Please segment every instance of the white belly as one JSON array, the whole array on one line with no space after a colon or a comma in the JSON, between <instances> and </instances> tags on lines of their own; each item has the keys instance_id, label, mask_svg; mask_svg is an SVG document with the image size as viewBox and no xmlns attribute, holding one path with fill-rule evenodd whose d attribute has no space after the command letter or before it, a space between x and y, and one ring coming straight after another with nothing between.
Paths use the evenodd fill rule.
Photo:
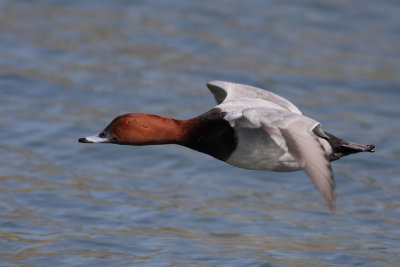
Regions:
<instances>
[{"instance_id":1,"label":"white belly","mask_svg":"<svg viewBox=\"0 0 400 267\"><path fill-rule=\"evenodd\" d=\"M300 165L298 163L291 155L276 144L266 132L258 128L247 128L235 127L238 141L236 149L231 155L226 162L234 166L247 169L276 171L280 172L295 171L301 169Z\"/></svg>"}]
</instances>

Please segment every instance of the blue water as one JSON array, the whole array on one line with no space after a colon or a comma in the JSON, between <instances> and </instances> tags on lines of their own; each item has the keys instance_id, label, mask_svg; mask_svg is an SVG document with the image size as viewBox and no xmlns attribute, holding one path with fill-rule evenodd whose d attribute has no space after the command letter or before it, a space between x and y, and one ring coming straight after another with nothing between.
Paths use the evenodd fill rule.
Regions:
<instances>
[{"instance_id":1,"label":"blue water","mask_svg":"<svg viewBox=\"0 0 400 267\"><path fill-rule=\"evenodd\" d=\"M400 5L398 1L190 1L16 1L0 1L0 266L122 266L133 264L152 266L396 266L400 261L400 21ZM290 99L307 115L320 121L326 130L351 141L377 145L376 153L353 155L333 163L338 195L336 215L332 216L322 198L303 172L279 173L242 170L217 161L209 156L176 146L128 147L113 145L87 145L78 143L77 138L98 133L117 115L129 112L143 112L183 119L201 114L216 104L204 84L214 79L246 83L268 89Z\"/></svg>"}]
</instances>

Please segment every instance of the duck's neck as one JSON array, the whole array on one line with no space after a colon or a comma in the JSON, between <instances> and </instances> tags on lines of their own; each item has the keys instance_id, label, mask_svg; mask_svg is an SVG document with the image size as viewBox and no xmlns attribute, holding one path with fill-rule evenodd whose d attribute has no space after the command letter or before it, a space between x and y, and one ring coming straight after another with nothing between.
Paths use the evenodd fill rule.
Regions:
<instances>
[{"instance_id":1,"label":"duck's neck","mask_svg":"<svg viewBox=\"0 0 400 267\"><path fill-rule=\"evenodd\" d=\"M203 153L205 153L223 161L227 160L236 147L237 142L234 130L227 121L223 119L225 114L218 109L214 108L208 112L190 120L180 121L182 135L179 144Z\"/></svg>"},{"instance_id":2,"label":"duck's neck","mask_svg":"<svg viewBox=\"0 0 400 267\"><path fill-rule=\"evenodd\" d=\"M220 160L226 160L236 147L236 139L233 128L223 118L225 115L217 110L213 110L194 118L187 120L180 120L152 115L146 115L148 118L143 126L145 129L146 134L143 135L142 140L147 140L138 145L179 144L195 150L201 152L208 154Z\"/></svg>"},{"instance_id":3,"label":"duck's neck","mask_svg":"<svg viewBox=\"0 0 400 267\"><path fill-rule=\"evenodd\" d=\"M171 118L148 114L140 114L140 119L136 119L136 125L135 134L140 134L140 138L137 138L138 142L131 143L134 145L151 145L174 144L189 146L192 141L193 134L195 134L196 130L201 124L196 118L185 120L179 120Z\"/></svg>"},{"instance_id":4,"label":"duck's neck","mask_svg":"<svg viewBox=\"0 0 400 267\"><path fill-rule=\"evenodd\" d=\"M189 122L185 120L176 120L171 118L148 114L135 114L135 129L129 132L132 136L128 136L128 140L134 140L128 144L135 145L151 145L174 144L180 144L184 141L186 133L186 126Z\"/></svg>"}]
</instances>

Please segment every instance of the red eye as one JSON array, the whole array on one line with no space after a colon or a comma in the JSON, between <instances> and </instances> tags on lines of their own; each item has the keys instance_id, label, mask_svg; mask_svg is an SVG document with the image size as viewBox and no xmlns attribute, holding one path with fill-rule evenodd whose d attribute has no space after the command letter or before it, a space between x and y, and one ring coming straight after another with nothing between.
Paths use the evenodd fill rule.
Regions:
<instances>
[{"instance_id":1,"label":"red eye","mask_svg":"<svg viewBox=\"0 0 400 267\"><path fill-rule=\"evenodd\" d=\"M129 124L129 123L126 119L124 122L123 120L123 125L128 126Z\"/></svg>"}]
</instances>

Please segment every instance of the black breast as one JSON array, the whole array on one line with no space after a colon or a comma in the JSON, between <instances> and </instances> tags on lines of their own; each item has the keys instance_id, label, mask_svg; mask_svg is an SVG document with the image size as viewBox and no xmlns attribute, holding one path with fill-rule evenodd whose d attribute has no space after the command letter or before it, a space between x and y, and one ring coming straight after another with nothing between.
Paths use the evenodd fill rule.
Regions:
<instances>
[{"instance_id":1,"label":"black breast","mask_svg":"<svg viewBox=\"0 0 400 267\"><path fill-rule=\"evenodd\" d=\"M186 146L197 151L208 154L218 159L223 161L227 160L232 153L236 149L237 142L234 130L227 121L223 119L226 114L217 108L214 108L209 111L195 118L196 125L191 132L190 137Z\"/></svg>"}]
</instances>

